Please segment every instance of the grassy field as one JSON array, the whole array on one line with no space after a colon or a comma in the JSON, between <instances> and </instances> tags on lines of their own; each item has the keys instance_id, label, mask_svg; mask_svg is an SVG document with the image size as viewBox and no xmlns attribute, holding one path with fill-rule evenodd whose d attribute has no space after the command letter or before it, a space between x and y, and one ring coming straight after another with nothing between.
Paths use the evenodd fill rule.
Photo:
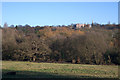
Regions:
<instances>
[{"instance_id":1,"label":"grassy field","mask_svg":"<svg viewBox=\"0 0 120 80\"><path fill-rule=\"evenodd\" d=\"M112 65L93 65L77 64L68 64L62 63L64 64L60 63L43 63L27 62L11 61L2 61L2 72L3 78L14 78L12 77L17 78L97 78L95 77L100 78L117 78L118 76L118 66ZM15 71L16 73L16 75L9 75L5 73L10 72L12 72L10 71Z\"/></svg>"}]
</instances>

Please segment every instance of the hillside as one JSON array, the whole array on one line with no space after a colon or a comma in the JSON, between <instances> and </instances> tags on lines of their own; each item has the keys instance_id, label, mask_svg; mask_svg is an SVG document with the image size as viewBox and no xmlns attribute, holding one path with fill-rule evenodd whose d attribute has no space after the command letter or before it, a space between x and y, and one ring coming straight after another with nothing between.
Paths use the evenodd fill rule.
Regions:
<instances>
[{"instance_id":1,"label":"hillside","mask_svg":"<svg viewBox=\"0 0 120 80\"><path fill-rule=\"evenodd\" d=\"M119 33L117 29L109 30L103 28L98 26L90 28L82 28L75 30L76 29L72 29L68 26L64 27L40 27L41 26L33 27L27 25L20 27L17 26L12 28L7 26L7 23L2 29L3 36L2 34L2 59L4 60L23 61L42 62L65 62L83 64L103 64L101 65L108 64L112 64L119 65L120 63L119 56L120 58L120 51L118 45L119 41L119 37L118 35Z\"/></svg>"}]
</instances>

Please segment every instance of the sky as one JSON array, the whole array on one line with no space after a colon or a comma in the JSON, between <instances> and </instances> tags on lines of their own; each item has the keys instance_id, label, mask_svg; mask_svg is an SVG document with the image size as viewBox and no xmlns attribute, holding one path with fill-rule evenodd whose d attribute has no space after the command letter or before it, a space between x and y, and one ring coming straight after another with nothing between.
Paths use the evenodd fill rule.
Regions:
<instances>
[{"instance_id":1,"label":"sky","mask_svg":"<svg viewBox=\"0 0 120 80\"><path fill-rule=\"evenodd\" d=\"M100 24L107 24L110 20L110 23L118 23L118 3L116 2L3 2L2 5L2 26L6 21L8 25L25 25L27 24L33 26L41 25L39 26L50 25L69 25L73 23L73 24L80 23L86 23L91 24L93 19L93 22L96 22Z\"/></svg>"}]
</instances>

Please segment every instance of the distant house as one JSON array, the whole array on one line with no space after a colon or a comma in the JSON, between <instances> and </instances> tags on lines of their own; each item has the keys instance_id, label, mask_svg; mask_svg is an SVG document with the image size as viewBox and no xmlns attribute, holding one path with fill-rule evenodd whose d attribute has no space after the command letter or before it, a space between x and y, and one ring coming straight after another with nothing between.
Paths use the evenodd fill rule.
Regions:
<instances>
[{"instance_id":1,"label":"distant house","mask_svg":"<svg viewBox=\"0 0 120 80\"><path fill-rule=\"evenodd\" d=\"M78 29L86 27L90 28L93 27L89 24L81 24L77 23L79 24L74 24L73 27L73 29Z\"/></svg>"},{"instance_id":2,"label":"distant house","mask_svg":"<svg viewBox=\"0 0 120 80\"><path fill-rule=\"evenodd\" d=\"M77 23L79 24L74 24L73 28L76 29L80 29L78 28L84 27L84 24L81 24Z\"/></svg>"}]
</instances>

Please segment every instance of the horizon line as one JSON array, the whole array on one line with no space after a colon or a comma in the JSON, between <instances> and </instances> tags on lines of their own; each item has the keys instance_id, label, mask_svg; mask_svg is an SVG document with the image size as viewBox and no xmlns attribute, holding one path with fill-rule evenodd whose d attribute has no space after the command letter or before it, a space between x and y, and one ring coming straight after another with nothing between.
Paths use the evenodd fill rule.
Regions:
<instances>
[{"instance_id":1,"label":"horizon line","mask_svg":"<svg viewBox=\"0 0 120 80\"><path fill-rule=\"evenodd\" d=\"M13 26L11 25L16 26L23 26L28 25L32 27L39 26L64 26L62 25L67 26L74 24L89 24L89 23L77 23L65 24L59 24L53 25L55 24L51 25L48 24L44 25L39 25L41 24L35 25L31 25L27 23L25 24L9 24L6 22L2 25L0 25L1 27L5 26L3 25L6 24L9 26ZM105 25L109 24L112 25L112 24L119 25L118 23L100 23L94 22L93 24ZM92 23L90 23L90 25L92 25Z\"/></svg>"}]
</instances>

